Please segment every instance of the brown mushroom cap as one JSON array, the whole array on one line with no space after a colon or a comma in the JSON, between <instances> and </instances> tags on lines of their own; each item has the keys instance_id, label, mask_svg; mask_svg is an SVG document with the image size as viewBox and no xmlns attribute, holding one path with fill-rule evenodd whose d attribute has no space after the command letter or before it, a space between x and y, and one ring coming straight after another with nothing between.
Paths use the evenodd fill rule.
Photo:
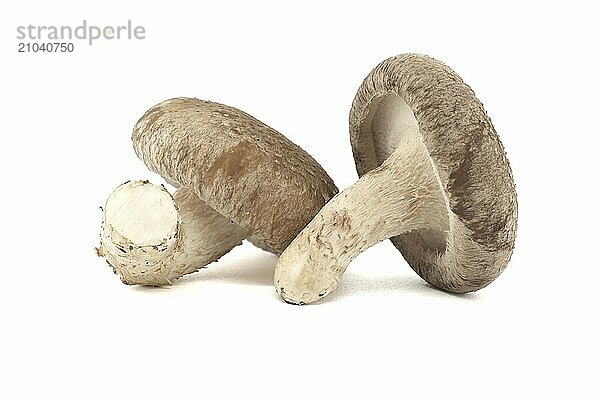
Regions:
<instances>
[{"instance_id":1,"label":"brown mushroom cap","mask_svg":"<svg viewBox=\"0 0 600 400\"><path fill-rule=\"evenodd\" d=\"M365 78L355 97L350 114L350 137L357 170L360 177L382 164L393 151L398 129L402 130L403 118L411 111L432 161L449 208L449 231L441 232L419 229L391 238L393 243L416 272L431 284L450 291L461 292L476 290L488 284L502 272L509 260L513 250L517 224L517 199L511 171L504 149L488 116L473 91L457 74L444 64L427 56L412 54L404 54L384 60Z\"/></svg>"},{"instance_id":2,"label":"brown mushroom cap","mask_svg":"<svg viewBox=\"0 0 600 400\"><path fill-rule=\"evenodd\" d=\"M278 132L249 115L235 108L212 102L188 98L177 98L162 102L146 112L135 126L133 133L133 144L136 154L153 171L175 186L189 188L202 200L219 213L246 229L255 242L276 253L281 253L297 234L336 193L337 189L330 177L310 155Z\"/></svg>"}]
</instances>

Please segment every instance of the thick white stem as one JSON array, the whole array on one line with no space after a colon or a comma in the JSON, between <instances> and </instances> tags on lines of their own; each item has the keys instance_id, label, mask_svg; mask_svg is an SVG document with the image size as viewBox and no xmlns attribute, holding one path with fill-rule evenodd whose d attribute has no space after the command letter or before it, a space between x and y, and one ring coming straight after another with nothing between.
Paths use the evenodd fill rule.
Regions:
<instances>
[{"instance_id":1,"label":"thick white stem","mask_svg":"<svg viewBox=\"0 0 600 400\"><path fill-rule=\"evenodd\" d=\"M104 257L124 283L154 286L168 285L181 276L195 271L216 260L241 243L248 234L244 229L225 218L203 202L189 189L179 188L172 197L164 188L143 181L133 181L120 186L111 194L104 209L104 216L101 229L101 242L97 253Z\"/></svg>"},{"instance_id":2,"label":"thick white stem","mask_svg":"<svg viewBox=\"0 0 600 400\"><path fill-rule=\"evenodd\" d=\"M421 229L433 232L444 240L448 227L448 209L430 158L418 135L412 134L405 137L394 153L379 167L366 174L356 183L339 194L326 205L281 255L276 265L275 282L277 290L285 301L297 304L314 302L335 289L348 264L361 252L384 239Z\"/></svg>"}]
</instances>

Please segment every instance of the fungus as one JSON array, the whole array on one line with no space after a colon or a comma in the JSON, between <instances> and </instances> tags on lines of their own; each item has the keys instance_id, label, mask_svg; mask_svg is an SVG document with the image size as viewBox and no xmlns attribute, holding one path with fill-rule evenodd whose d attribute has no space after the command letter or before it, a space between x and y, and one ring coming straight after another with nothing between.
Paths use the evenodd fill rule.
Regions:
<instances>
[{"instance_id":1,"label":"fungus","mask_svg":"<svg viewBox=\"0 0 600 400\"><path fill-rule=\"evenodd\" d=\"M390 238L412 268L425 280L438 288L457 293L475 291L489 284L505 269L513 250L517 223L517 201L511 170L502 145L486 112L470 87L453 71L442 63L423 55L405 54L382 61L365 79L356 94L350 113L350 137L359 180L330 201L300 233L278 259L274 278L277 291L286 302L297 304L311 303L318 300L336 288L348 264L361 252L384 239Z\"/></svg>"},{"instance_id":2,"label":"fungus","mask_svg":"<svg viewBox=\"0 0 600 400\"><path fill-rule=\"evenodd\" d=\"M191 98L179 98L165 101L149 109L135 125L132 138L135 152L148 167L178 189L173 197L163 188L141 181L130 182L120 186L110 196L104 209L99 254L103 255L125 284L169 285L181 275L193 272L222 256L246 238L259 247L277 254L281 253L298 233L338 191L330 177L310 155L278 132L240 110L221 104Z\"/></svg>"}]
</instances>

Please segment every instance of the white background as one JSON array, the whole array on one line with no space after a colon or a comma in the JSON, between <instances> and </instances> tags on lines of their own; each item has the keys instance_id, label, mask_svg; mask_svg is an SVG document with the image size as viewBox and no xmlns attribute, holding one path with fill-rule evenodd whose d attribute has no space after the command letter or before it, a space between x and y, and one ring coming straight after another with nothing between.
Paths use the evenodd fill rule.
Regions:
<instances>
[{"instance_id":1,"label":"white background","mask_svg":"<svg viewBox=\"0 0 600 400\"><path fill-rule=\"evenodd\" d=\"M485 3L398 1L384 2L369 1L331 5L320 2L271 3L175 2L127 4L121 1L83 2L2 2L1 22L1 178L0 399L37 398L275 398L280 399L367 398L598 398L598 199L599 97L598 15L593 2ZM351 264L338 291L317 305L298 307L280 302L271 283L275 257L246 244L204 270L163 289L127 288L95 253L101 216L99 208L116 184L140 177L161 183L134 155L129 138L133 125L149 106L175 96L200 97L241 108L278 130L317 158L342 190L357 180L348 138L347 118L353 97L364 76L382 59L404 52L423 52L447 63L470 84L486 108L506 148L517 185L520 215L516 249L508 268L493 284L477 293L456 296L429 287L412 271L388 240L370 249ZM141 41L98 41L91 47L78 40L73 54L17 54L17 25L78 25L85 18L94 25L120 25L129 20L146 28L147 38Z\"/></svg>"}]
</instances>

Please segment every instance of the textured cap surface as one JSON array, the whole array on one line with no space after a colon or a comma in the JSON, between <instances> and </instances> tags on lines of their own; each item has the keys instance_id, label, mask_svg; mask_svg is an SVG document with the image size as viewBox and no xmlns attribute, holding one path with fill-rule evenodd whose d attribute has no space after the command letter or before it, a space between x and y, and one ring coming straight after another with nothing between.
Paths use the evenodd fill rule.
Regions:
<instances>
[{"instance_id":1,"label":"textured cap surface","mask_svg":"<svg viewBox=\"0 0 600 400\"><path fill-rule=\"evenodd\" d=\"M267 248L277 253L282 252L296 235L337 192L337 188L329 176L311 156L278 132L249 115L233 107L197 99L177 98L160 103L146 112L135 126L133 133L133 143L136 154L152 170L177 187L188 187L212 208L247 230L249 235L260 239Z\"/></svg>"},{"instance_id":2,"label":"textured cap surface","mask_svg":"<svg viewBox=\"0 0 600 400\"><path fill-rule=\"evenodd\" d=\"M350 136L357 169L360 177L385 161L378 158L373 140L363 129L376 102L384 96L394 92L410 107L417 121L420 134L432 160L451 211L449 241L446 254L425 254L419 233L409 233L391 239L412 267L424 278L437 286L454 291L469 291L484 286L496 277L505 267L513 250L517 223L517 200L512 174L504 149L486 112L472 90L457 74L444 64L427 56L406 54L387 59L381 63L365 78L354 100L350 114Z\"/></svg>"}]
</instances>

